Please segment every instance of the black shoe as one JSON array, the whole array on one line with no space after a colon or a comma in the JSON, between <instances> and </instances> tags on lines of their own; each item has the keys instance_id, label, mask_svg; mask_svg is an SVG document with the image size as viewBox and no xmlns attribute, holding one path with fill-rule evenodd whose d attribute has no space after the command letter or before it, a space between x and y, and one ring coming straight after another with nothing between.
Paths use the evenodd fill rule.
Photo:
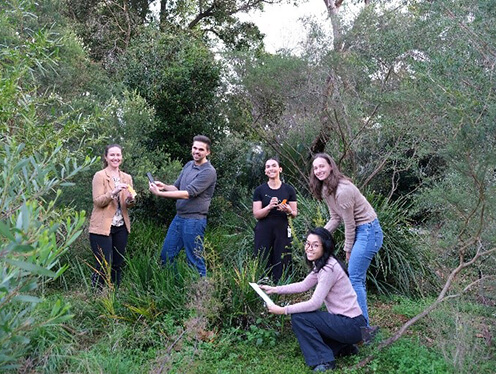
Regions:
<instances>
[{"instance_id":1,"label":"black shoe","mask_svg":"<svg viewBox=\"0 0 496 374\"><path fill-rule=\"evenodd\" d=\"M345 357L349 356L356 355L359 353L359 348L355 345L351 345L346 346L339 351L336 355L336 357Z\"/></svg>"},{"instance_id":2,"label":"black shoe","mask_svg":"<svg viewBox=\"0 0 496 374\"><path fill-rule=\"evenodd\" d=\"M363 344L367 345L371 343L375 338L379 330L379 326L371 326L369 327L362 327L361 330Z\"/></svg>"},{"instance_id":3,"label":"black shoe","mask_svg":"<svg viewBox=\"0 0 496 374\"><path fill-rule=\"evenodd\" d=\"M334 370L335 366L335 361L331 361L326 363L320 364L314 367L313 370L315 372L325 372L327 371Z\"/></svg>"}]
</instances>

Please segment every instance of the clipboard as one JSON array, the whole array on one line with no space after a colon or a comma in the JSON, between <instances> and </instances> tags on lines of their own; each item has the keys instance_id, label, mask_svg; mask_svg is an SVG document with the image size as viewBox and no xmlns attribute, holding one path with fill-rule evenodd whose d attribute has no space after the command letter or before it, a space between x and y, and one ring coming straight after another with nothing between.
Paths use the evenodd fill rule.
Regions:
<instances>
[{"instance_id":1,"label":"clipboard","mask_svg":"<svg viewBox=\"0 0 496 374\"><path fill-rule=\"evenodd\" d=\"M270 306L275 304L265 292L255 283L249 282L249 284L264 301L267 306Z\"/></svg>"}]
</instances>

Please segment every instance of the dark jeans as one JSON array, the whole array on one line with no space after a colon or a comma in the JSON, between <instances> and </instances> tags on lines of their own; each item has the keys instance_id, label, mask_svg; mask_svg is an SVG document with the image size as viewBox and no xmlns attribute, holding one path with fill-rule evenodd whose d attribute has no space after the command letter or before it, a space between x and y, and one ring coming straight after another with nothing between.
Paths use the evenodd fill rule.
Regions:
<instances>
[{"instance_id":1,"label":"dark jeans","mask_svg":"<svg viewBox=\"0 0 496 374\"><path fill-rule=\"evenodd\" d=\"M276 284L280 279L284 270L290 266L291 262L291 246L292 238L288 236L288 222L284 219L270 218L261 220L255 225L254 250L254 256L266 262L266 266L272 279Z\"/></svg>"},{"instance_id":2,"label":"dark jeans","mask_svg":"<svg viewBox=\"0 0 496 374\"><path fill-rule=\"evenodd\" d=\"M118 287L120 284L122 276L122 269L125 260L124 258L128 237L128 232L125 225L123 225L118 227L112 226L111 231L109 236L94 234L90 233L90 241L91 247L96 259L95 270L92 276L92 282L93 286L98 286L102 287L105 283L105 279L108 279L107 268L110 267L110 281Z\"/></svg>"},{"instance_id":3,"label":"dark jeans","mask_svg":"<svg viewBox=\"0 0 496 374\"><path fill-rule=\"evenodd\" d=\"M335 357L341 350L359 342L362 340L361 327L366 326L366 321L363 315L353 318L348 317L341 315L332 314L326 311L317 311L305 313L296 313L291 316L292 328L297 338L307 365L311 367L328 362L335 361Z\"/></svg>"}]
</instances>

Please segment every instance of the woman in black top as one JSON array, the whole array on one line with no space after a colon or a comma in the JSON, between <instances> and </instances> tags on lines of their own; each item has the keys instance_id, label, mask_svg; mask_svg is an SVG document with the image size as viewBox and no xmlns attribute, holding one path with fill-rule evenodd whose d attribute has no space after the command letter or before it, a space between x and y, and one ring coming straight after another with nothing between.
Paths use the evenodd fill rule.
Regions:
<instances>
[{"instance_id":1,"label":"woman in black top","mask_svg":"<svg viewBox=\"0 0 496 374\"><path fill-rule=\"evenodd\" d=\"M280 174L282 171L279 162L276 158L269 158L265 164L265 173L269 178L268 182L257 187L254 192L253 199L253 212L254 216L258 221L255 227L255 249L254 254L267 262L266 266L274 282L278 282L282 275L283 271L291 262L291 245L292 239L291 230L288 223L288 217L296 217L297 213L297 207L296 192L293 187L281 181Z\"/></svg>"}]
</instances>

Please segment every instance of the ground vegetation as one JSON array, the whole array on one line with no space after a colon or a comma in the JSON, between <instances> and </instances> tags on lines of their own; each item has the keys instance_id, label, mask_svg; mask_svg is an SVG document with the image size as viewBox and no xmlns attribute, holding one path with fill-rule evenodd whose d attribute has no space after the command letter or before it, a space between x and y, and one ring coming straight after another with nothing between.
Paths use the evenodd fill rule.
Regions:
<instances>
[{"instance_id":1,"label":"ground vegetation","mask_svg":"<svg viewBox=\"0 0 496 374\"><path fill-rule=\"evenodd\" d=\"M302 243L308 228L325 224L329 211L308 194L309 161L313 152L328 151L373 203L386 234L383 248L375 258L368 275L371 319L382 328L375 344L360 347L360 354L338 362L338 373L494 373L496 299L495 258L495 105L496 8L492 1L442 1L368 2L352 21L342 15L346 2L327 3L334 32L331 36L316 23L307 19L308 36L298 51L264 52L255 26L237 24L234 15L262 2L195 4L191 2L161 3L159 23L150 18L149 1L49 1L13 0L0 4L0 263L0 370L16 373L302 373L307 372L287 316L269 316L248 282L267 281L263 263L252 257L254 219L251 213L251 193L264 180L263 165L267 157L280 156L284 179L298 191L299 216L290 222L294 234L293 265L281 282L301 279L306 273ZM201 280L180 256L177 268L160 267L158 256L168 223L174 214L173 202L157 201L148 192L146 171L165 182L173 182L188 157L192 135L203 132L214 140L211 158L219 177L205 241L208 277ZM124 156L123 169L133 176L137 193L123 283L117 291L111 283L100 293L89 286L93 260L88 242L87 217L92 205L89 187L105 144L121 143ZM208 33L216 33L226 48L215 49ZM276 298L280 304L297 301L306 295ZM342 243L343 232L336 232L337 243Z\"/></svg>"}]
</instances>

